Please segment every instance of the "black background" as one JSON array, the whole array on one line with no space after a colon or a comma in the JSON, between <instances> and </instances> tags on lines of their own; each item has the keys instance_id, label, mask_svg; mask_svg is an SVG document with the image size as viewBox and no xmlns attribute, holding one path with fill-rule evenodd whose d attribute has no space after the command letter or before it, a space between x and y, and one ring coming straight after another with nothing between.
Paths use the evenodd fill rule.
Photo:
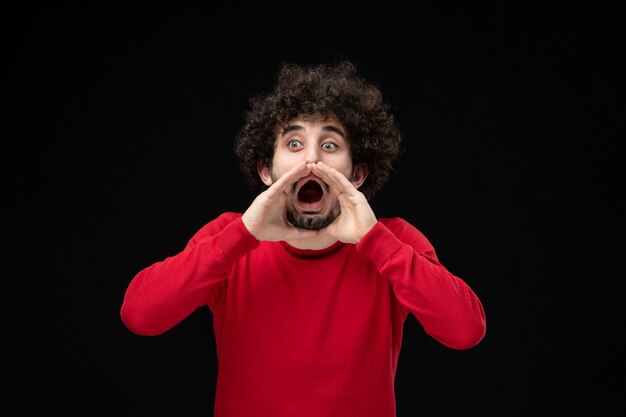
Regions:
<instances>
[{"instance_id":1,"label":"black background","mask_svg":"<svg viewBox=\"0 0 626 417\"><path fill-rule=\"evenodd\" d=\"M3 13L8 96L2 153L4 232L3 271L5 393L21 414L68 415L211 415L217 368L210 312L202 309L164 335L152 338L132 335L118 317L125 289L136 272L153 262L178 252L196 230L223 211L244 211L253 197L237 168L231 140L240 127L249 96L269 91L280 62L314 63L351 58L366 78L378 84L392 106L405 138L404 149L386 188L370 202L378 216L402 216L421 229L432 242L442 262L476 290L486 309L489 330L481 345L463 352L447 349L425 336L415 320L407 320L397 379L398 417L471 414L534 415L543 411L565 416L579 411L624 411L623 278L622 196L624 189L624 35L622 15L605 3L504 2L461 5L433 1L402 5L370 3L312 3L278 9L259 2L252 6L235 2L172 3L128 2L122 7L71 2L45 6L21 3Z\"/></svg>"}]
</instances>

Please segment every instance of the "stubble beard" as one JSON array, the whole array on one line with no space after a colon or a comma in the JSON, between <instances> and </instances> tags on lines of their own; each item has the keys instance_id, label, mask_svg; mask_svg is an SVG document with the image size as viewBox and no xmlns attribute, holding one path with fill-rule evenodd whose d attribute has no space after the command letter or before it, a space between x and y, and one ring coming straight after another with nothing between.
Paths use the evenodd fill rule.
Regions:
<instances>
[{"instance_id":1,"label":"stubble beard","mask_svg":"<svg viewBox=\"0 0 626 417\"><path fill-rule=\"evenodd\" d=\"M288 204L285 208L285 218L290 224L297 228L311 230L319 230L328 226L338 217L341 212L341 208L339 203L337 200L336 202L326 215L316 212L299 212L292 204ZM270 169L270 177L274 183L277 179ZM294 183L291 191L292 195L295 195L296 184Z\"/></svg>"},{"instance_id":2,"label":"stubble beard","mask_svg":"<svg viewBox=\"0 0 626 417\"><path fill-rule=\"evenodd\" d=\"M292 225L297 228L312 230L319 230L324 228L331 224L340 214L340 206L337 202L326 215L319 213L299 212L292 206L286 207L286 220Z\"/></svg>"}]
</instances>

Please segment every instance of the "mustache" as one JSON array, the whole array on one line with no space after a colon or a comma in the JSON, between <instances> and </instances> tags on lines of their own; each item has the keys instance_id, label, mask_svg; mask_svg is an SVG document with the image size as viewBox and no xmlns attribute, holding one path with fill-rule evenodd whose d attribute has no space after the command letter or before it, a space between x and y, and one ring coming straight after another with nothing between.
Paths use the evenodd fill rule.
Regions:
<instances>
[{"instance_id":1,"label":"mustache","mask_svg":"<svg viewBox=\"0 0 626 417\"><path fill-rule=\"evenodd\" d=\"M330 186L324 181L320 179L324 191L328 193L330 192ZM273 183L275 183L278 179L278 178L274 173L272 169L270 169L270 177ZM291 188L291 192L294 193L296 192L297 185L299 181L299 179L292 184Z\"/></svg>"},{"instance_id":2,"label":"mustache","mask_svg":"<svg viewBox=\"0 0 626 417\"><path fill-rule=\"evenodd\" d=\"M322 181L322 187L326 193L328 193L330 192L330 188L328 184L326 182ZM294 194L296 192L297 184L298 181L297 181L292 184L291 190ZM314 180L309 180L312 181Z\"/></svg>"}]
</instances>

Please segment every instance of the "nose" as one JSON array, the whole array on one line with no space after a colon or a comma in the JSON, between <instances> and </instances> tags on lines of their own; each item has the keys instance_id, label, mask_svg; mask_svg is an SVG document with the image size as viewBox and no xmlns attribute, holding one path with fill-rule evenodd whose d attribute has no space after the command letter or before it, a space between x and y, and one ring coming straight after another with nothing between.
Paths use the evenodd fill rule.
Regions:
<instances>
[{"instance_id":1,"label":"nose","mask_svg":"<svg viewBox=\"0 0 626 417\"><path fill-rule=\"evenodd\" d=\"M307 163L316 163L320 161L320 156L321 148L318 146L313 145L311 146L307 146L305 150L305 158Z\"/></svg>"}]
</instances>

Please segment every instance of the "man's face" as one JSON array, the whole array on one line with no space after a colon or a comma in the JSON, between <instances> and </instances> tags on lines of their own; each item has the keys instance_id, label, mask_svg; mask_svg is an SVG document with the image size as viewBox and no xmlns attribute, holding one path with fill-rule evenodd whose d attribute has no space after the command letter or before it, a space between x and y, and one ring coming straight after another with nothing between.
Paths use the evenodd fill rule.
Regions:
<instances>
[{"instance_id":1,"label":"man's face","mask_svg":"<svg viewBox=\"0 0 626 417\"><path fill-rule=\"evenodd\" d=\"M340 172L352 181L354 176L352 160L346 130L341 124L334 120L330 119L323 120L319 119L305 121L300 119L295 119L282 131L278 133L275 144L275 149L271 167L264 166L259 169L259 174L266 185L271 185L286 172L302 161L313 163L322 162ZM331 224L341 211L337 198L320 178L311 174L294 183L287 193L286 206L286 217L289 222L296 227L306 229L321 229ZM363 179L354 185L359 186ZM357 177L363 176L357 173Z\"/></svg>"}]
</instances>

